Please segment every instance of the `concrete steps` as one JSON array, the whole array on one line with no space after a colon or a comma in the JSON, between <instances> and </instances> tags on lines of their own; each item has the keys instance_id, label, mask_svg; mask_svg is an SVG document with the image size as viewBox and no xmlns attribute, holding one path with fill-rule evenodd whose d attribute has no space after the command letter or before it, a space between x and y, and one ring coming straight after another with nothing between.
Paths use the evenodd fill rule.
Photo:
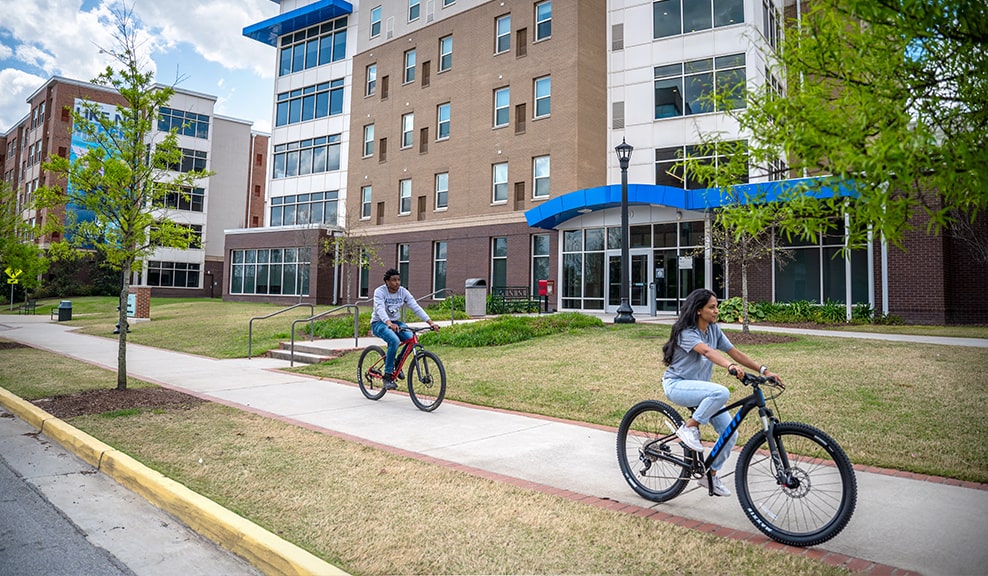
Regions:
<instances>
[{"instance_id":1,"label":"concrete steps","mask_svg":"<svg viewBox=\"0 0 988 576\"><path fill-rule=\"evenodd\" d=\"M294 362L297 364L317 364L337 357L346 351L327 348L310 342L301 342L296 341L294 348ZM282 342L279 348L268 351L266 355L268 357L292 361L291 343Z\"/></svg>"}]
</instances>

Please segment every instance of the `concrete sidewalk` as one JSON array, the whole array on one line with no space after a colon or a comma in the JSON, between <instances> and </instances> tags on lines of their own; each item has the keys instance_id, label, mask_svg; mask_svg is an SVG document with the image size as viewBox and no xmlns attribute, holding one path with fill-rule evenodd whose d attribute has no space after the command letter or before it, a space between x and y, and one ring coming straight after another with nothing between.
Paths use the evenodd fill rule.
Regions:
<instances>
[{"instance_id":1,"label":"concrete sidewalk","mask_svg":"<svg viewBox=\"0 0 988 576\"><path fill-rule=\"evenodd\" d=\"M743 533L757 533L742 513L735 498L711 498L693 486L673 501L659 505L639 498L624 481L616 463L614 430L445 402L438 411L426 414L416 409L404 394L390 393L378 402L367 401L354 385L309 378L275 370L289 366L287 361L259 358L248 360L217 360L128 344L128 367L130 375L228 404L335 434L346 435L376 445L510 479L541 490L560 489L604 503L624 503L630 512L639 507ZM925 574L984 574L988 559L988 491L985 486L861 469L856 472L859 489L857 509L846 530L817 549L847 558L846 566L859 570L879 567L887 572L893 568ZM0 337L59 353L112 369L116 366L117 340L76 334L68 326L24 317L0 316ZM345 339L345 348L353 348L354 339ZM390 422L386 429L374 424L382 421Z\"/></svg>"}]
</instances>

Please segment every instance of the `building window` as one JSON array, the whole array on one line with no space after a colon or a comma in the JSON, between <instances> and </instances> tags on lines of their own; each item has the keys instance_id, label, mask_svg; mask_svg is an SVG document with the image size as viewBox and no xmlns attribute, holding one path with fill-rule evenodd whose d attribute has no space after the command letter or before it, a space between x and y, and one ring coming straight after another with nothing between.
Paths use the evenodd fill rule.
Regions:
<instances>
[{"instance_id":1,"label":"building window","mask_svg":"<svg viewBox=\"0 0 988 576\"><path fill-rule=\"evenodd\" d=\"M199 288L200 263L190 263L159 261L148 261L147 278L147 286L160 287Z\"/></svg>"},{"instance_id":2,"label":"building window","mask_svg":"<svg viewBox=\"0 0 988 576\"><path fill-rule=\"evenodd\" d=\"M682 166L676 166L685 158L699 158L703 163L718 164L727 160L727 156L740 153L746 153L747 145L746 141L719 142L716 155L702 155L702 151L693 146L681 146L655 149L656 173L655 184L690 190L708 188L707 183L685 176ZM742 181L747 182L749 178L745 177Z\"/></svg>"},{"instance_id":3,"label":"building window","mask_svg":"<svg viewBox=\"0 0 988 576\"><path fill-rule=\"evenodd\" d=\"M341 17L336 20L293 33L282 36L280 40L280 53L279 76L296 72L333 62L344 60L346 56L346 47L347 17Z\"/></svg>"},{"instance_id":4,"label":"building window","mask_svg":"<svg viewBox=\"0 0 988 576\"><path fill-rule=\"evenodd\" d=\"M203 151L180 148L182 157L178 164L171 164L168 168L172 170L184 173L195 171L203 171L207 169L207 152Z\"/></svg>"},{"instance_id":5,"label":"building window","mask_svg":"<svg viewBox=\"0 0 988 576\"><path fill-rule=\"evenodd\" d=\"M794 240L783 246L791 256L782 267L775 258L775 302L811 301L819 304L828 301L846 303L846 259L839 254L844 247L843 224L838 223L834 231L820 236L812 241ZM856 249L849 252L851 275L851 294L852 304L868 302L868 258L866 249Z\"/></svg>"},{"instance_id":6,"label":"building window","mask_svg":"<svg viewBox=\"0 0 988 576\"><path fill-rule=\"evenodd\" d=\"M276 119L276 126L288 125L343 113L344 79L338 79L332 81L309 86L303 88L277 94Z\"/></svg>"},{"instance_id":7,"label":"building window","mask_svg":"<svg viewBox=\"0 0 988 576\"><path fill-rule=\"evenodd\" d=\"M496 40L495 47L495 54L503 53L510 50L511 42L511 18L509 14L496 18L496 29L495 36Z\"/></svg>"},{"instance_id":8,"label":"building window","mask_svg":"<svg viewBox=\"0 0 988 576\"><path fill-rule=\"evenodd\" d=\"M453 39L451 35L441 38L439 41L439 73L451 69L452 62Z\"/></svg>"},{"instance_id":9,"label":"building window","mask_svg":"<svg viewBox=\"0 0 988 576\"><path fill-rule=\"evenodd\" d=\"M369 294L369 275L370 259L369 254L366 248L360 248L359 260L360 264L358 278L358 298L367 298Z\"/></svg>"},{"instance_id":10,"label":"building window","mask_svg":"<svg viewBox=\"0 0 988 576\"><path fill-rule=\"evenodd\" d=\"M503 203L507 201L508 197L508 163L502 163L494 164L492 168L492 178L493 182L492 203Z\"/></svg>"},{"instance_id":11,"label":"building window","mask_svg":"<svg viewBox=\"0 0 988 576\"><path fill-rule=\"evenodd\" d=\"M494 128L507 126L509 121L510 95L510 87L504 87L494 91Z\"/></svg>"},{"instance_id":12,"label":"building window","mask_svg":"<svg viewBox=\"0 0 988 576\"><path fill-rule=\"evenodd\" d=\"M434 261L433 284L433 291L437 292L446 288L447 254L447 242L434 242Z\"/></svg>"},{"instance_id":13,"label":"building window","mask_svg":"<svg viewBox=\"0 0 988 576\"><path fill-rule=\"evenodd\" d=\"M437 173L435 178L436 186L436 190L435 205L436 209L444 209L448 207L448 172Z\"/></svg>"},{"instance_id":14,"label":"building window","mask_svg":"<svg viewBox=\"0 0 988 576\"><path fill-rule=\"evenodd\" d=\"M399 272L402 284L407 286L409 281L410 249L408 244L397 244L397 268Z\"/></svg>"},{"instance_id":15,"label":"building window","mask_svg":"<svg viewBox=\"0 0 988 576\"><path fill-rule=\"evenodd\" d=\"M409 83L415 81L416 49L405 51L404 56L404 83Z\"/></svg>"},{"instance_id":16,"label":"building window","mask_svg":"<svg viewBox=\"0 0 988 576\"><path fill-rule=\"evenodd\" d=\"M235 250L232 253L230 294L264 294L309 295L310 248L294 248Z\"/></svg>"},{"instance_id":17,"label":"building window","mask_svg":"<svg viewBox=\"0 0 988 576\"><path fill-rule=\"evenodd\" d=\"M455 0L443 0L443 6L444 8L452 5L455 4Z\"/></svg>"},{"instance_id":18,"label":"building window","mask_svg":"<svg viewBox=\"0 0 988 576\"><path fill-rule=\"evenodd\" d=\"M437 110L437 139L441 140L449 138L450 134L450 120L451 106L449 102L438 105Z\"/></svg>"},{"instance_id":19,"label":"building window","mask_svg":"<svg viewBox=\"0 0 988 576\"><path fill-rule=\"evenodd\" d=\"M402 137L401 148L407 148L413 146L414 132L414 113L408 113L401 116L402 125Z\"/></svg>"},{"instance_id":20,"label":"building window","mask_svg":"<svg viewBox=\"0 0 988 576\"><path fill-rule=\"evenodd\" d=\"M551 77L547 76L534 80L534 98L535 102L534 111L534 118L549 116L551 111Z\"/></svg>"},{"instance_id":21,"label":"building window","mask_svg":"<svg viewBox=\"0 0 988 576\"><path fill-rule=\"evenodd\" d=\"M209 128L210 116L170 108L162 107L159 110L158 125L158 130L164 132L168 132L174 129L177 134L187 136L204 139L209 139Z\"/></svg>"},{"instance_id":22,"label":"building window","mask_svg":"<svg viewBox=\"0 0 988 576\"><path fill-rule=\"evenodd\" d=\"M270 227L285 226L319 224L337 225L338 191L330 191L275 197L271 199L270 218Z\"/></svg>"},{"instance_id":23,"label":"building window","mask_svg":"<svg viewBox=\"0 0 988 576\"><path fill-rule=\"evenodd\" d=\"M552 9L552 2L549 0L535 5L535 42L551 37Z\"/></svg>"},{"instance_id":24,"label":"building window","mask_svg":"<svg viewBox=\"0 0 988 576\"><path fill-rule=\"evenodd\" d=\"M399 215L407 215L411 213L411 203L412 183L411 179L404 179L399 181Z\"/></svg>"},{"instance_id":25,"label":"building window","mask_svg":"<svg viewBox=\"0 0 988 576\"><path fill-rule=\"evenodd\" d=\"M341 134L335 134L301 141L278 144L274 148L274 158L272 179L276 179L336 171L340 169L340 162Z\"/></svg>"},{"instance_id":26,"label":"building window","mask_svg":"<svg viewBox=\"0 0 988 576\"><path fill-rule=\"evenodd\" d=\"M375 63L366 67L366 81L365 96L370 96L375 94L377 81L377 68Z\"/></svg>"},{"instance_id":27,"label":"building window","mask_svg":"<svg viewBox=\"0 0 988 576\"><path fill-rule=\"evenodd\" d=\"M538 294L538 280L548 280L550 277L550 239L549 234L537 234L532 236L532 266L531 270L532 284L532 294Z\"/></svg>"},{"instance_id":28,"label":"building window","mask_svg":"<svg viewBox=\"0 0 988 576\"><path fill-rule=\"evenodd\" d=\"M372 186L363 186L361 189L361 209L360 216L361 220L365 220L370 219L372 204Z\"/></svg>"},{"instance_id":29,"label":"building window","mask_svg":"<svg viewBox=\"0 0 988 576\"><path fill-rule=\"evenodd\" d=\"M375 124L370 124L365 126L364 127L363 157L371 157L374 153Z\"/></svg>"},{"instance_id":30,"label":"building window","mask_svg":"<svg viewBox=\"0 0 988 576\"><path fill-rule=\"evenodd\" d=\"M549 196L550 192L550 155L533 158L533 174L534 178L533 185L533 198L545 198Z\"/></svg>"},{"instance_id":31,"label":"building window","mask_svg":"<svg viewBox=\"0 0 988 576\"><path fill-rule=\"evenodd\" d=\"M744 22L744 0L660 0L653 2L653 39L661 38L736 24Z\"/></svg>"},{"instance_id":32,"label":"building window","mask_svg":"<svg viewBox=\"0 0 988 576\"><path fill-rule=\"evenodd\" d=\"M492 238L491 255L491 285L496 287L507 285L507 238L501 237Z\"/></svg>"},{"instance_id":33,"label":"building window","mask_svg":"<svg viewBox=\"0 0 988 576\"><path fill-rule=\"evenodd\" d=\"M563 307L570 309L604 310L605 252L605 228L590 228L583 230L563 230L562 241L562 281L561 294Z\"/></svg>"},{"instance_id":34,"label":"building window","mask_svg":"<svg viewBox=\"0 0 988 576\"><path fill-rule=\"evenodd\" d=\"M370 37L375 38L381 34L381 29L382 7L378 6L371 9L370 14Z\"/></svg>"},{"instance_id":35,"label":"building window","mask_svg":"<svg viewBox=\"0 0 988 576\"><path fill-rule=\"evenodd\" d=\"M654 67L655 119L714 112L745 107L744 92L746 80L745 63L744 53L692 61L676 64Z\"/></svg>"},{"instance_id":36,"label":"building window","mask_svg":"<svg viewBox=\"0 0 988 576\"><path fill-rule=\"evenodd\" d=\"M417 20L420 16L420 0L409 0L408 5L408 21L411 22Z\"/></svg>"},{"instance_id":37,"label":"building window","mask_svg":"<svg viewBox=\"0 0 988 576\"><path fill-rule=\"evenodd\" d=\"M779 24L782 20L776 7L774 0L763 0L762 4L763 10L763 28L762 32L769 44L774 49L778 49L781 33Z\"/></svg>"},{"instance_id":38,"label":"building window","mask_svg":"<svg viewBox=\"0 0 988 576\"><path fill-rule=\"evenodd\" d=\"M204 208L205 189L196 187L188 187L182 186L181 190L169 191L165 193L154 201L155 207L196 212L203 212Z\"/></svg>"}]
</instances>

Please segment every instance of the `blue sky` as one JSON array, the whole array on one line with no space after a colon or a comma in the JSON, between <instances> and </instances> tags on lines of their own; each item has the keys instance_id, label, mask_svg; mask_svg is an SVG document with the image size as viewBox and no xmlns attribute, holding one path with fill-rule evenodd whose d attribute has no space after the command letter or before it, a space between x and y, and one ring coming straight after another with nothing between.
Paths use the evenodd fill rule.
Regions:
<instances>
[{"instance_id":1,"label":"blue sky","mask_svg":"<svg viewBox=\"0 0 988 576\"><path fill-rule=\"evenodd\" d=\"M140 29L146 38L142 43L149 68L155 71L157 83L172 85L182 78L175 87L218 97L214 113L253 122L253 129L270 133L275 48L242 36L242 28L279 14L279 3L266 0L127 0L125 5L132 8ZM88 82L112 63L99 48L115 49L113 9L122 5L116 0L1 0L0 8L0 133L4 133L30 112L25 100L53 75Z\"/></svg>"}]
</instances>

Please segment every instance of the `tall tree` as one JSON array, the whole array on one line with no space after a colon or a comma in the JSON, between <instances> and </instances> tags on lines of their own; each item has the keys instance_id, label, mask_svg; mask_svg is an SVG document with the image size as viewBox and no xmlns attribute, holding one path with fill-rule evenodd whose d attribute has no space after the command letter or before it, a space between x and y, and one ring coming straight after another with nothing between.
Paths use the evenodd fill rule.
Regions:
<instances>
[{"instance_id":1,"label":"tall tree","mask_svg":"<svg viewBox=\"0 0 988 576\"><path fill-rule=\"evenodd\" d=\"M70 258L98 246L112 268L120 272L117 390L125 390L127 386L126 350L127 303L131 275L159 247L187 248L194 240L190 229L170 220L167 211L160 209L167 195L184 194L209 173L201 170L181 171L183 153L177 142L176 130L166 133L156 131L160 107L167 105L174 92L174 88L155 84L140 50L139 31L131 9L121 8L113 13L117 48L100 50L112 58L118 67L110 66L91 83L115 89L127 103L108 115L98 103L86 102L81 113L73 111L73 131L91 144L85 155L72 159L52 156L43 167L68 179L65 189L55 186L40 189L37 195L39 207L71 205L93 218L73 218L71 210L63 223L50 218L46 232L64 228L64 240L52 244L50 252L53 258Z\"/></svg>"},{"instance_id":2,"label":"tall tree","mask_svg":"<svg viewBox=\"0 0 988 576\"><path fill-rule=\"evenodd\" d=\"M870 229L901 247L905 232L919 228L935 234L958 220L972 222L988 207L988 54L988 7L983 0L816 0L802 3L800 17L788 23L778 49L768 54L770 74L786 81L784 94L771 81L748 95L746 108L733 112L742 130L752 135L749 151L754 162L785 158L797 175L831 175L852 185L856 198L814 198L813 190L797 190L786 199L791 203L790 217L784 223L787 229L807 237L825 229L835 213L849 215L850 245L861 245Z\"/></svg>"},{"instance_id":3,"label":"tall tree","mask_svg":"<svg viewBox=\"0 0 988 576\"><path fill-rule=\"evenodd\" d=\"M365 234L355 232L348 212L346 218L346 224L342 231L325 240L322 248L329 258L331 263L339 267L343 274L345 290L345 302L352 303L350 291L352 283L352 275L354 270L360 271L369 269L372 264L381 265L382 261L378 253L378 246Z\"/></svg>"}]
</instances>

